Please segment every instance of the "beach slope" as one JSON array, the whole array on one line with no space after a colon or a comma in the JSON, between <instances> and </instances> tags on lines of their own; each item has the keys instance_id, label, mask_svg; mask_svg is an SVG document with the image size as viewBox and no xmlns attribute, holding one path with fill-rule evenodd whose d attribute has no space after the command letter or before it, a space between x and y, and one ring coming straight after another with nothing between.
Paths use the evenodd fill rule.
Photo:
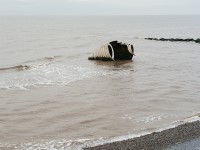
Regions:
<instances>
[{"instance_id":1,"label":"beach slope","mask_svg":"<svg viewBox=\"0 0 200 150\"><path fill-rule=\"evenodd\" d=\"M192 122L180 125L174 128L169 129L159 132L154 132L150 134L143 136L131 139L110 143L105 144L94 147L85 148L85 150L131 150L138 150L138 149L142 150L146 150L167 149L174 145L178 144L187 142L187 145L191 143L187 141L191 141L196 139L200 137L200 121L194 121L196 122Z\"/></svg>"}]
</instances>

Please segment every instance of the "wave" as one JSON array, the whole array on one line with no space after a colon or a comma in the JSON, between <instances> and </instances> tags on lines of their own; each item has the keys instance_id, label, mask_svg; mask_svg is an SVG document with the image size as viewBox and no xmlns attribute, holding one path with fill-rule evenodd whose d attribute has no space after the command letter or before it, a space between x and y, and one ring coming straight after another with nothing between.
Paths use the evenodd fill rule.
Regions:
<instances>
[{"instance_id":1,"label":"wave","mask_svg":"<svg viewBox=\"0 0 200 150\"><path fill-rule=\"evenodd\" d=\"M33 66L36 65L37 66L38 65L39 66L45 64L47 64L53 61L58 60L63 57L61 56L50 56L48 57L49 56L41 58L34 60L30 60L23 63L24 64L32 64Z\"/></svg>"},{"instance_id":2,"label":"wave","mask_svg":"<svg viewBox=\"0 0 200 150\"><path fill-rule=\"evenodd\" d=\"M22 63L22 64L17 65L8 67L0 68L0 72L11 71L22 71L30 69L34 67L36 67L49 64L51 62L59 58L61 58L61 56L54 56L52 57L47 57L41 58L34 60L27 61Z\"/></svg>"},{"instance_id":3,"label":"wave","mask_svg":"<svg viewBox=\"0 0 200 150\"><path fill-rule=\"evenodd\" d=\"M26 90L31 88L40 87L44 87L56 85L57 86L64 86L72 82L74 82L90 78L98 77L103 76L107 76L112 75L112 77L119 76L124 76L128 75L134 71L130 70L126 67L117 70L109 68L106 66L102 67L102 66L97 67L97 68L81 66L82 65L68 65L67 63L59 62L55 62L47 65L42 65L35 67L31 66L31 69L29 69L25 71L12 72L8 72L0 74L0 89L17 89Z\"/></svg>"},{"instance_id":4,"label":"wave","mask_svg":"<svg viewBox=\"0 0 200 150\"><path fill-rule=\"evenodd\" d=\"M13 70L21 71L24 70L30 69L31 66L25 65L18 65L16 66L4 68L0 68L0 71Z\"/></svg>"},{"instance_id":5,"label":"wave","mask_svg":"<svg viewBox=\"0 0 200 150\"><path fill-rule=\"evenodd\" d=\"M160 128L152 131L144 130L137 134L132 134L121 136L114 137L110 138L101 137L97 139L82 139L70 140L66 139L54 140L44 140L44 139L40 142L32 142L16 144L1 144L0 142L0 149L9 149L7 148L14 149L28 150L37 149L41 149L48 150L52 149L57 150L61 149L70 150L81 150L88 147L94 147L100 145L121 141L122 141L139 137L144 136L150 134L154 132L161 132L165 130L170 129L177 127L186 123L191 123L196 121L200 121L200 116L199 114L175 122L165 127Z\"/></svg>"}]
</instances>

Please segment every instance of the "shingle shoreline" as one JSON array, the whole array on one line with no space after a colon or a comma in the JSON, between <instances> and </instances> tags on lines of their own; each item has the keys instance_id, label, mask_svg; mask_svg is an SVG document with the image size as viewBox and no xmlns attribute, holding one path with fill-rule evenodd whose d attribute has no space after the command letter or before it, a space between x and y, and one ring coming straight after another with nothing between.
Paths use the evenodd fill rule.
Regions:
<instances>
[{"instance_id":1,"label":"shingle shoreline","mask_svg":"<svg viewBox=\"0 0 200 150\"><path fill-rule=\"evenodd\" d=\"M84 148L84 150L158 150L167 148L178 143L180 143L192 140L200 137L200 121L196 121L194 122L188 123L181 125L178 126L174 128L169 129L159 132L154 132L150 134L135 138L122 141L115 142L97 146L96 147Z\"/></svg>"}]
</instances>

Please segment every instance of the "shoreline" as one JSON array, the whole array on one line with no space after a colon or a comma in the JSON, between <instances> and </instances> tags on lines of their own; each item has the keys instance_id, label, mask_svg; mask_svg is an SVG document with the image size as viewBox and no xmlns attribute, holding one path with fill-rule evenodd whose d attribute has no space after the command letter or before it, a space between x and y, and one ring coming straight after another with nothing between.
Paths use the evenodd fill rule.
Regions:
<instances>
[{"instance_id":1,"label":"shoreline","mask_svg":"<svg viewBox=\"0 0 200 150\"><path fill-rule=\"evenodd\" d=\"M186 142L191 143L187 141L189 141L194 140L200 137L200 121L196 121L188 123L187 123L180 125L176 127L161 131L162 132L155 132L139 137L122 141L112 142L114 143L109 143L93 147L88 147L83 149L86 150L103 150L101 149L108 150L118 150L116 149L125 150L135 149L146 150L165 149L175 145L178 144Z\"/></svg>"}]
</instances>

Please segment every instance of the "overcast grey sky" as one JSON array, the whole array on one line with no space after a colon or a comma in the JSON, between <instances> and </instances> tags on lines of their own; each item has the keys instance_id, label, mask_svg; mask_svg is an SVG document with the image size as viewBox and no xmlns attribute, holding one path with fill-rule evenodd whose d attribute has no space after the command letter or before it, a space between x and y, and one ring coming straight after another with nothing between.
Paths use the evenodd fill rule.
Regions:
<instances>
[{"instance_id":1,"label":"overcast grey sky","mask_svg":"<svg viewBox=\"0 0 200 150\"><path fill-rule=\"evenodd\" d=\"M200 15L200 0L0 0L0 15L194 15L192 14Z\"/></svg>"}]
</instances>

